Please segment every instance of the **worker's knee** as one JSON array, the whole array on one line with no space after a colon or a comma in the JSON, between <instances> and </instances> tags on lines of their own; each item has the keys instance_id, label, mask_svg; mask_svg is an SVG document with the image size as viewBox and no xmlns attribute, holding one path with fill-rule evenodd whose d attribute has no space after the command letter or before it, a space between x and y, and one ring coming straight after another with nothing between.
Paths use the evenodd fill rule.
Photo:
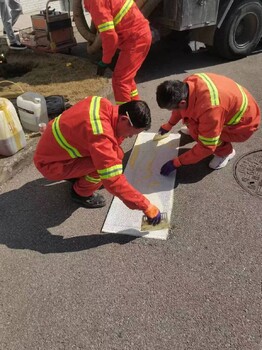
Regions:
<instances>
[{"instance_id":1,"label":"worker's knee","mask_svg":"<svg viewBox=\"0 0 262 350\"><path fill-rule=\"evenodd\" d=\"M233 130L228 129L228 128L223 131L220 138L222 141L229 142L244 142L250 138L257 129L257 127L247 127L245 128L237 128Z\"/></svg>"}]
</instances>

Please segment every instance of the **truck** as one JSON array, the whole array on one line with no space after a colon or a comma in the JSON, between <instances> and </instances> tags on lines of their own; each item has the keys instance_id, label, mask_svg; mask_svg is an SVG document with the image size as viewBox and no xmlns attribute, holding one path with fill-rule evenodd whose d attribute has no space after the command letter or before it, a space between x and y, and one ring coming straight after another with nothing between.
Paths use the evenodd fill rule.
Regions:
<instances>
[{"instance_id":1,"label":"truck","mask_svg":"<svg viewBox=\"0 0 262 350\"><path fill-rule=\"evenodd\" d=\"M209 49L216 52L216 54L227 59L232 60L247 56L252 53L259 43L262 37L262 0L134 0L144 15L149 21L153 32L159 33L160 39L164 36L171 32L178 33L184 33L193 41L201 42ZM92 21L88 24L86 21L81 0L73 0L73 17L77 28L79 32L88 42L87 51L91 54L97 51L101 46L101 40Z\"/></svg>"}]
</instances>

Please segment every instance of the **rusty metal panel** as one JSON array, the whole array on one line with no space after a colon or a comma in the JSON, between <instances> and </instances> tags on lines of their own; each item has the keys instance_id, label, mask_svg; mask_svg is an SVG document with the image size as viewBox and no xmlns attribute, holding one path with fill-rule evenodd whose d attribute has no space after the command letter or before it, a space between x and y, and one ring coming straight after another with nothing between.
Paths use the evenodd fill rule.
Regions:
<instances>
[{"instance_id":1,"label":"rusty metal panel","mask_svg":"<svg viewBox=\"0 0 262 350\"><path fill-rule=\"evenodd\" d=\"M172 29L179 30L183 30L202 27L216 24L219 4L219 0L164 0L163 13L163 17L161 22L165 24Z\"/></svg>"}]
</instances>

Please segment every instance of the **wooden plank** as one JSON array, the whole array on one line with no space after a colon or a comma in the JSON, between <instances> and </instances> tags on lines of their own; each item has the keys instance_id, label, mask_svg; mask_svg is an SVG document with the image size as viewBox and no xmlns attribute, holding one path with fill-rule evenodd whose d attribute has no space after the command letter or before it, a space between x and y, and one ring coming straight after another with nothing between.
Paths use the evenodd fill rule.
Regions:
<instances>
[{"instance_id":1,"label":"wooden plank","mask_svg":"<svg viewBox=\"0 0 262 350\"><path fill-rule=\"evenodd\" d=\"M152 140L155 134L147 132L141 132L138 136L124 172L129 182L138 190L142 193L155 205L159 208L161 212L167 212L168 220L170 220L173 204L173 195L176 172L167 177L160 175L161 166L167 161L177 156L180 137L180 134L171 134L166 138L157 142ZM139 237L143 236L148 238L167 239L168 233L168 228L154 231L145 231L141 232L141 224L143 212L136 210L131 210L121 201L115 196L110 208L101 232L124 234L134 235Z\"/></svg>"}]
</instances>

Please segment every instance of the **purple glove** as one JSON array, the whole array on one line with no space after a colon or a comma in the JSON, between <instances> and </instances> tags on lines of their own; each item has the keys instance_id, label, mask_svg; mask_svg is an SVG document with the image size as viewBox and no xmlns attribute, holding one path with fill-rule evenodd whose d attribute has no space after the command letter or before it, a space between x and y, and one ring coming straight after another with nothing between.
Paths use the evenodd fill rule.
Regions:
<instances>
[{"instance_id":1,"label":"purple glove","mask_svg":"<svg viewBox=\"0 0 262 350\"><path fill-rule=\"evenodd\" d=\"M171 161L166 162L161 168L160 174L166 176L167 176L176 169L176 168L173 163L173 160L169 160Z\"/></svg>"},{"instance_id":2,"label":"purple glove","mask_svg":"<svg viewBox=\"0 0 262 350\"><path fill-rule=\"evenodd\" d=\"M169 131L161 127L160 127L158 131L158 134L163 135L169 132Z\"/></svg>"},{"instance_id":3,"label":"purple glove","mask_svg":"<svg viewBox=\"0 0 262 350\"><path fill-rule=\"evenodd\" d=\"M154 226L160 223L161 219L161 214L159 211L158 214L153 218L151 218L147 217L148 223Z\"/></svg>"}]
</instances>

